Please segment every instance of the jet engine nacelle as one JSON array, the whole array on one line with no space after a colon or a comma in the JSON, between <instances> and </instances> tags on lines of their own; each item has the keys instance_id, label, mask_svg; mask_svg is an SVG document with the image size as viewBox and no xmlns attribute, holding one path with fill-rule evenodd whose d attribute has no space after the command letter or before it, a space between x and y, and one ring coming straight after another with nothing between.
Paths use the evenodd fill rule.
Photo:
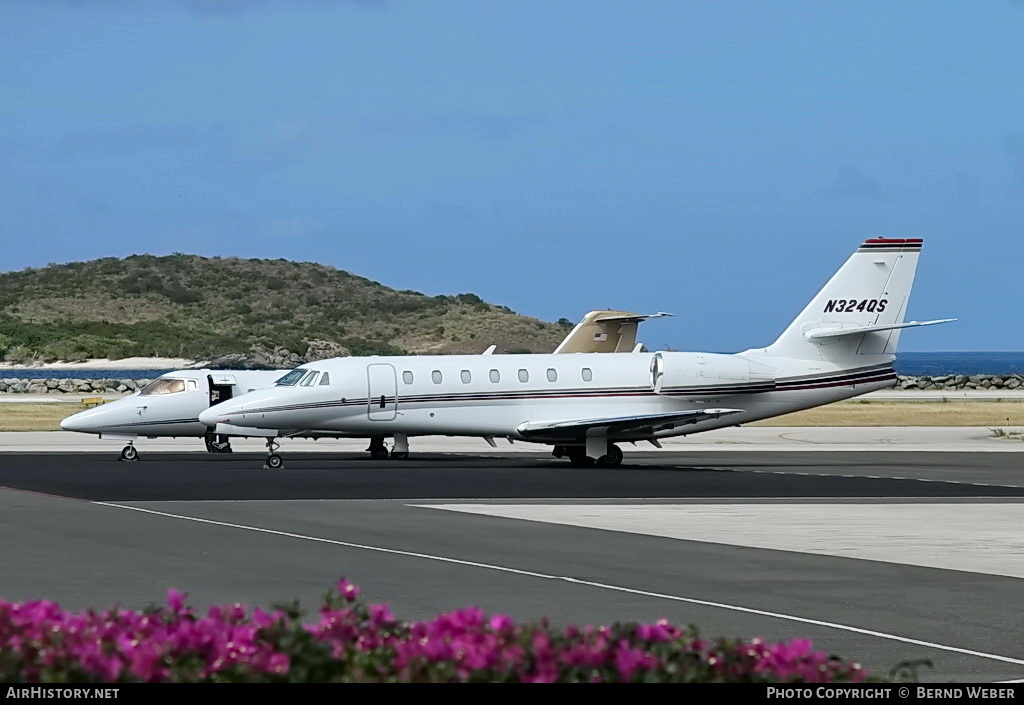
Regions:
<instances>
[{"instance_id":1,"label":"jet engine nacelle","mask_svg":"<svg viewBox=\"0 0 1024 705\"><path fill-rule=\"evenodd\" d=\"M735 385L763 385L769 389L774 387L775 367L733 355L700 353L657 352L653 357L651 364L651 388L658 393L669 393L682 388L720 388Z\"/></svg>"}]
</instances>

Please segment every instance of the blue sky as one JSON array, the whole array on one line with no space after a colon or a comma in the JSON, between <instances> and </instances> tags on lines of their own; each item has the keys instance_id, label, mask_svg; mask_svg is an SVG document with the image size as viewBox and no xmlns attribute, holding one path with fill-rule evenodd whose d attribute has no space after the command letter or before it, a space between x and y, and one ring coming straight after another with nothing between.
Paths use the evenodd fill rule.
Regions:
<instances>
[{"instance_id":1,"label":"blue sky","mask_svg":"<svg viewBox=\"0 0 1024 705\"><path fill-rule=\"evenodd\" d=\"M926 238L910 311L913 318L958 317L960 322L903 335L907 350L1023 350L1021 306L1024 218L1024 2L790 2L778 0L695 2L316 0L0 0L0 239L3 270L142 252L284 258L325 263L395 286L433 294L469 292L544 319L577 318L592 307L675 312L676 318L649 323L641 336L651 347L729 351L770 343L863 239L877 236Z\"/></svg>"}]
</instances>

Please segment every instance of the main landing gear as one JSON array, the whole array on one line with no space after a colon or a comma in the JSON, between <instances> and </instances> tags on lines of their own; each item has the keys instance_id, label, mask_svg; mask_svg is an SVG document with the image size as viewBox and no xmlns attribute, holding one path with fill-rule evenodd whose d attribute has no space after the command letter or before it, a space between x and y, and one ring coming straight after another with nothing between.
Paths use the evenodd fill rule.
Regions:
<instances>
[{"instance_id":1,"label":"main landing gear","mask_svg":"<svg viewBox=\"0 0 1024 705\"><path fill-rule=\"evenodd\" d=\"M552 454L555 458L568 457L571 465L578 467L586 467L596 465L602 467L610 467L622 465L623 454L616 444L608 443L605 454L596 458L588 456L584 446L567 446L555 445Z\"/></svg>"},{"instance_id":2,"label":"main landing gear","mask_svg":"<svg viewBox=\"0 0 1024 705\"><path fill-rule=\"evenodd\" d=\"M372 437L369 446L366 450L369 451L371 459L387 459L389 456L389 452L384 443L384 437Z\"/></svg>"},{"instance_id":3,"label":"main landing gear","mask_svg":"<svg viewBox=\"0 0 1024 705\"><path fill-rule=\"evenodd\" d=\"M394 445L391 451L391 459L401 460L408 459L409 455L409 447L407 434L394 434Z\"/></svg>"},{"instance_id":4,"label":"main landing gear","mask_svg":"<svg viewBox=\"0 0 1024 705\"><path fill-rule=\"evenodd\" d=\"M603 456L599 457L596 462L598 466L620 466L623 460L623 452L615 444L609 443L607 446L607 453Z\"/></svg>"},{"instance_id":5,"label":"main landing gear","mask_svg":"<svg viewBox=\"0 0 1024 705\"><path fill-rule=\"evenodd\" d=\"M126 446L122 449L119 460L132 462L138 460L138 451L134 446L132 441L129 441Z\"/></svg>"},{"instance_id":6,"label":"main landing gear","mask_svg":"<svg viewBox=\"0 0 1024 705\"><path fill-rule=\"evenodd\" d=\"M390 451L385 444L385 437L371 437L369 446L366 450L369 452L372 459L390 459L401 460L408 459L409 455L409 451L408 436L403 433L396 433L393 438L394 444Z\"/></svg>"},{"instance_id":7,"label":"main landing gear","mask_svg":"<svg viewBox=\"0 0 1024 705\"><path fill-rule=\"evenodd\" d=\"M209 453L232 453L229 437L225 435L218 435L209 433L204 436L205 445Z\"/></svg>"},{"instance_id":8,"label":"main landing gear","mask_svg":"<svg viewBox=\"0 0 1024 705\"><path fill-rule=\"evenodd\" d=\"M283 458L276 452L281 444L274 438L266 438L268 454L263 467L264 470L275 470L284 468Z\"/></svg>"}]
</instances>

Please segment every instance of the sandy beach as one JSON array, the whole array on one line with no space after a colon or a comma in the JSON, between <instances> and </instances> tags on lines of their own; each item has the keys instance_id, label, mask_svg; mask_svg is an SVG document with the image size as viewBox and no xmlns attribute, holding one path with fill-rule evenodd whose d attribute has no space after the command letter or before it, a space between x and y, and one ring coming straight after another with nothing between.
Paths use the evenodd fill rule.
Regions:
<instances>
[{"instance_id":1,"label":"sandy beach","mask_svg":"<svg viewBox=\"0 0 1024 705\"><path fill-rule=\"evenodd\" d=\"M178 369L206 366L206 362L180 358L150 357L133 357L116 360L102 359L94 359L78 362L61 362L29 364L0 362L0 370L15 368L25 369L86 370L101 370Z\"/></svg>"}]
</instances>

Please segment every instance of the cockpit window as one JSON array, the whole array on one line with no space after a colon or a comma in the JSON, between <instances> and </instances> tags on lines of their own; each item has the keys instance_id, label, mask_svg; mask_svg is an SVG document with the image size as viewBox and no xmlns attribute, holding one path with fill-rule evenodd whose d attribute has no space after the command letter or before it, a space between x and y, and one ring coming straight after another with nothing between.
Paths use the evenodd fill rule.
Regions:
<instances>
[{"instance_id":1,"label":"cockpit window","mask_svg":"<svg viewBox=\"0 0 1024 705\"><path fill-rule=\"evenodd\" d=\"M304 368L298 368L291 371L276 381L275 386L289 387L294 386L310 371Z\"/></svg>"},{"instance_id":2,"label":"cockpit window","mask_svg":"<svg viewBox=\"0 0 1024 705\"><path fill-rule=\"evenodd\" d=\"M330 382L329 373L324 371L320 382L320 386L329 386Z\"/></svg>"},{"instance_id":3,"label":"cockpit window","mask_svg":"<svg viewBox=\"0 0 1024 705\"><path fill-rule=\"evenodd\" d=\"M308 373L300 382L301 386L309 387L314 385L316 381L319 376L320 372L313 370Z\"/></svg>"},{"instance_id":4,"label":"cockpit window","mask_svg":"<svg viewBox=\"0 0 1024 705\"><path fill-rule=\"evenodd\" d=\"M158 378L147 385L141 390L141 395L162 395L173 394L186 391L185 380L179 379Z\"/></svg>"}]
</instances>

